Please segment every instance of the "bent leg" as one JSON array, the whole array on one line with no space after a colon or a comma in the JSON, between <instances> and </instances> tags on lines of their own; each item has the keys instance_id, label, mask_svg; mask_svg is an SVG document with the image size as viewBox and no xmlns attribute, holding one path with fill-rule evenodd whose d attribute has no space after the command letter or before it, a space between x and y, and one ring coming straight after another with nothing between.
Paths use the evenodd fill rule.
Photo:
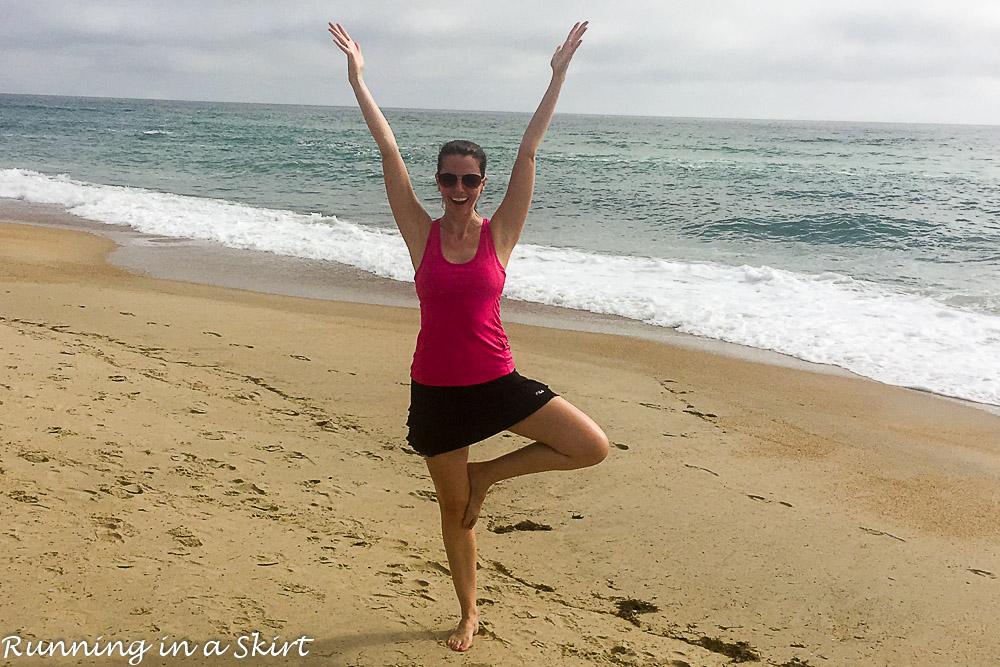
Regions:
<instances>
[{"instance_id":1,"label":"bent leg","mask_svg":"<svg viewBox=\"0 0 1000 667\"><path fill-rule=\"evenodd\" d=\"M474 526L490 485L499 481L523 475L551 470L568 470L595 465L607 456L609 444L606 434L590 417L561 397L555 397L531 416L509 428L512 432L535 441L531 444L490 461L468 464L469 474L470 496L463 523L467 527Z\"/></svg>"},{"instance_id":2,"label":"bent leg","mask_svg":"<svg viewBox=\"0 0 1000 667\"><path fill-rule=\"evenodd\" d=\"M434 483L441 515L442 531L453 583L460 603L462 616L458 626L448 640L448 646L454 650L465 651L472 645L472 637L478 630L478 611L476 605L476 568L477 554L475 534L471 527L463 527L463 517L469 500L468 447L424 459Z\"/></svg>"}]
</instances>

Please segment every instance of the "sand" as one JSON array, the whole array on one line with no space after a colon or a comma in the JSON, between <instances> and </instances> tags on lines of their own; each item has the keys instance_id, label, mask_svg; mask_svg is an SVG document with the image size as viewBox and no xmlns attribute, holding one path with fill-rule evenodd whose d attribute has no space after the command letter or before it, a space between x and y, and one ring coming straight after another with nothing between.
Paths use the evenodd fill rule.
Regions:
<instances>
[{"instance_id":1,"label":"sand","mask_svg":"<svg viewBox=\"0 0 1000 667\"><path fill-rule=\"evenodd\" d=\"M241 655L256 664L347 665L722 665L753 658L771 665L990 665L1000 651L1000 417L951 400L853 377L772 365L631 337L513 324L507 329L520 372L542 380L598 420L614 443L610 457L594 469L513 479L494 488L479 525L481 632L471 652L455 655L442 644L457 619L430 478L405 441L408 369L419 318L414 309L292 297L145 277L107 264L114 242L91 234L8 223L0 225L0 559L0 636L37 640L147 642L142 665L240 664ZM0 642L0 664L129 664L126 657L18 658L8 648ZM490 457L523 441L500 435L474 449L473 458ZM159 657L162 638L198 647L191 657ZM253 636L287 650L283 657L249 657ZM212 641L230 649L223 657L202 657Z\"/></svg>"}]
</instances>

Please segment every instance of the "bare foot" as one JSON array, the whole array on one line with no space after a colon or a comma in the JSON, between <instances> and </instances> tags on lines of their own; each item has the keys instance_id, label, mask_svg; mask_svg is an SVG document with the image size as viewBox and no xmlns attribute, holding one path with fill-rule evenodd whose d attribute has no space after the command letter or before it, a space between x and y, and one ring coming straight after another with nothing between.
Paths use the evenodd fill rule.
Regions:
<instances>
[{"instance_id":1,"label":"bare foot","mask_svg":"<svg viewBox=\"0 0 1000 667\"><path fill-rule=\"evenodd\" d=\"M463 520L463 527L469 529L473 527L476 523L486 497L490 483L485 477L482 463L469 462L467 467L470 486L470 494L468 503Z\"/></svg>"},{"instance_id":2,"label":"bare foot","mask_svg":"<svg viewBox=\"0 0 1000 667\"><path fill-rule=\"evenodd\" d=\"M453 650L463 652L468 650L472 645L474 635L477 634L479 627L478 616L467 618L463 618L447 641L447 645Z\"/></svg>"}]
</instances>

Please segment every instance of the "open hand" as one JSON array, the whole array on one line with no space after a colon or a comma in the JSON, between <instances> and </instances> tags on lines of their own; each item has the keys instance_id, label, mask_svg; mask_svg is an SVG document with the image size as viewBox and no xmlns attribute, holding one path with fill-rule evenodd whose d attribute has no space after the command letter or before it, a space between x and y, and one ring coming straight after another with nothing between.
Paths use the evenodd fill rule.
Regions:
<instances>
[{"instance_id":1,"label":"open hand","mask_svg":"<svg viewBox=\"0 0 1000 667\"><path fill-rule=\"evenodd\" d=\"M348 56L348 74L351 79L356 78L360 75L364 67L364 60L359 44L352 39L344 28L339 24L329 23L329 32L333 35L337 46Z\"/></svg>"},{"instance_id":2,"label":"open hand","mask_svg":"<svg viewBox=\"0 0 1000 667\"><path fill-rule=\"evenodd\" d=\"M588 21L581 23L576 23L569 33L565 42L557 47L556 51L551 60L551 66L555 74L565 74L571 59L576 50L582 42L582 36L587 31Z\"/></svg>"}]
</instances>

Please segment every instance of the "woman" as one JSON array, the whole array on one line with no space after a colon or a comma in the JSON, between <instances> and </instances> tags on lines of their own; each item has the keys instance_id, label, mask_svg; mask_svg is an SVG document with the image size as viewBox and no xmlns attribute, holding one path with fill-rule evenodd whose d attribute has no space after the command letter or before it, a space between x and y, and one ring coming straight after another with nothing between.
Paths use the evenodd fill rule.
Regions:
<instances>
[{"instance_id":1,"label":"woman","mask_svg":"<svg viewBox=\"0 0 1000 667\"><path fill-rule=\"evenodd\" d=\"M544 385L517 374L499 318L499 302L507 264L526 220L534 187L536 151L550 122L569 63L588 25L577 23L551 59L552 80L522 139L504 199L491 220L481 217L475 206L485 187L486 156L477 145L462 141L448 142L439 153L436 181L444 206L444 215L433 221L417 199L392 131L362 79L364 60L359 46L339 24L329 24L337 45L348 57L348 76L367 124L381 152L385 185L392 213L408 249L415 271L415 282L421 305L421 328L411 370L411 398L408 441L425 459L437 493L448 562L461 607L461 621L446 643L454 650L467 651L479 627L476 603L476 542L474 528L489 487L498 481L535 472L581 468L601 462L608 453L608 439L596 422ZM469 445L506 430L535 441L531 444L487 462L468 462Z\"/></svg>"}]
</instances>

